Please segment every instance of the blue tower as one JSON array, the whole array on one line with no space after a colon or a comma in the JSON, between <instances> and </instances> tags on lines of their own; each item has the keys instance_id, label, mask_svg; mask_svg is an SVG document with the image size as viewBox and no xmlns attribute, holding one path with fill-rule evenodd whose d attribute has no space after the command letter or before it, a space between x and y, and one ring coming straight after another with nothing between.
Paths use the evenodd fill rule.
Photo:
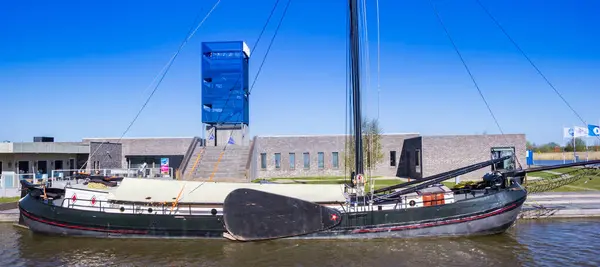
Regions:
<instances>
[{"instance_id":1,"label":"blue tower","mask_svg":"<svg viewBox=\"0 0 600 267\"><path fill-rule=\"evenodd\" d=\"M248 69L250 50L244 41L229 41L227 42L202 42L202 61L201 65L202 79L202 121L206 126L207 144L212 145L248 145L249 109L249 88Z\"/></svg>"}]
</instances>

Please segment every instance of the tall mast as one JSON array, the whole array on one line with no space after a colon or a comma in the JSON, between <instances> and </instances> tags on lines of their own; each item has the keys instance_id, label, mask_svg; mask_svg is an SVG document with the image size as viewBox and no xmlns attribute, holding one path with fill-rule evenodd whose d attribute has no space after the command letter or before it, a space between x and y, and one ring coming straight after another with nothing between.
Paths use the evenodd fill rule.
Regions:
<instances>
[{"instance_id":1,"label":"tall mast","mask_svg":"<svg viewBox=\"0 0 600 267\"><path fill-rule=\"evenodd\" d=\"M350 57L351 81L353 100L353 114L354 124L355 146L355 168L356 174L363 174L363 160L362 137L362 124L360 90L360 52L359 29L359 23L358 0L349 0L350 12Z\"/></svg>"}]
</instances>

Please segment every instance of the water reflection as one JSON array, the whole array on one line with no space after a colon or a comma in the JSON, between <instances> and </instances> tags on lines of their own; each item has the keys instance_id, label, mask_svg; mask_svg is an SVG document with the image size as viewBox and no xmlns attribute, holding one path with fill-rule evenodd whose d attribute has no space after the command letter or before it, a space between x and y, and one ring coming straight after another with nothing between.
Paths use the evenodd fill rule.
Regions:
<instances>
[{"instance_id":1,"label":"water reflection","mask_svg":"<svg viewBox=\"0 0 600 267\"><path fill-rule=\"evenodd\" d=\"M9 224L0 224L0 240L3 244L0 254L0 265L5 266L141 266L441 266L554 266L558 265L581 266L599 266L600 262L595 252L599 247L596 242L600 236L600 220L521 221L504 235L465 238L370 240L328 240L324 241L294 240L285 240L251 243L240 243L223 240L205 240L101 239L41 236L32 234L27 230L16 228Z\"/></svg>"}]
</instances>

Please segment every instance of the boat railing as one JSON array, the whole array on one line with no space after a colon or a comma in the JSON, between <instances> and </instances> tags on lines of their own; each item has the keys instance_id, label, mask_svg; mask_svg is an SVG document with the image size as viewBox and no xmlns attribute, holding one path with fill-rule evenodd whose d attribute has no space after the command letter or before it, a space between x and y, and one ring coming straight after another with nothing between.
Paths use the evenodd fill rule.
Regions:
<instances>
[{"instance_id":1,"label":"boat railing","mask_svg":"<svg viewBox=\"0 0 600 267\"><path fill-rule=\"evenodd\" d=\"M173 178L174 169L171 167L169 167L167 172L162 172L160 167L158 168L146 168L142 170L137 168L107 169L97 169L85 170L86 173L101 175L106 176L115 176L131 178ZM75 174L82 171L78 169L61 169L59 170L52 170L51 173L50 178L54 181L72 180L76 178Z\"/></svg>"},{"instance_id":2,"label":"boat railing","mask_svg":"<svg viewBox=\"0 0 600 267\"><path fill-rule=\"evenodd\" d=\"M218 210L211 208L201 208L195 207L191 204L182 204L178 203L173 209L173 203L117 203L105 200L87 199L76 199L67 198L56 200L59 201L63 200L63 204L55 203L46 203L65 207L65 201L66 203L66 208L113 213L138 214L171 215L216 215Z\"/></svg>"},{"instance_id":3,"label":"boat railing","mask_svg":"<svg viewBox=\"0 0 600 267\"><path fill-rule=\"evenodd\" d=\"M391 203L396 202L393 208L394 210L401 209L415 208L419 207L436 206L451 203L455 201L455 198L449 198L441 192L440 193L426 194L419 197L411 196L400 196L399 199L397 198L390 199ZM364 203L356 203L356 206L354 201L349 205L345 206L344 208L351 212L361 212L373 210L383 209L387 205L383 203L377 204L373 204L372 206L368 206L368 201L366 198ZM384 209L391 209L389 207Z\"/></svg>"}]
</instances>

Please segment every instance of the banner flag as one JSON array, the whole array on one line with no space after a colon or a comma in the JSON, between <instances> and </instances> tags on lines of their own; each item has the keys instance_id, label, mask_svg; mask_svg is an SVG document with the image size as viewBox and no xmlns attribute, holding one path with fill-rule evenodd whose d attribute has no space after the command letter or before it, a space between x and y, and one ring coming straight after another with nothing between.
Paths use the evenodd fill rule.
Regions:
<instances>
[{"instance_id":1,"label":"banner flag","mask_svg":"<svg viewBox=\"0 0 600 267\"><path fill-rule=\"evenodd\" d=\"M588 130L589 136L600 136L600 127L597 125L588 125Z\"/></svg>"},{"instance_id":2,"label":"banner flag","mask_svg":"<svg viewBox=\"0 0 600 267\"><path fill-rule=\"evenodd\" d=\"M574 134L573 128L563 128L563 138L573 138Z\"/></svg>"},{"instance_id":3,"label":"banner flag","mask_svg":"<svg viewBox=\"0 0 600 267\"><path fill-rule=\"evenodd\" d=\"M575 126L574 129L574 137L581 137L588 136L588 128L586 127Z\"/></svg>"}]
</instances>

